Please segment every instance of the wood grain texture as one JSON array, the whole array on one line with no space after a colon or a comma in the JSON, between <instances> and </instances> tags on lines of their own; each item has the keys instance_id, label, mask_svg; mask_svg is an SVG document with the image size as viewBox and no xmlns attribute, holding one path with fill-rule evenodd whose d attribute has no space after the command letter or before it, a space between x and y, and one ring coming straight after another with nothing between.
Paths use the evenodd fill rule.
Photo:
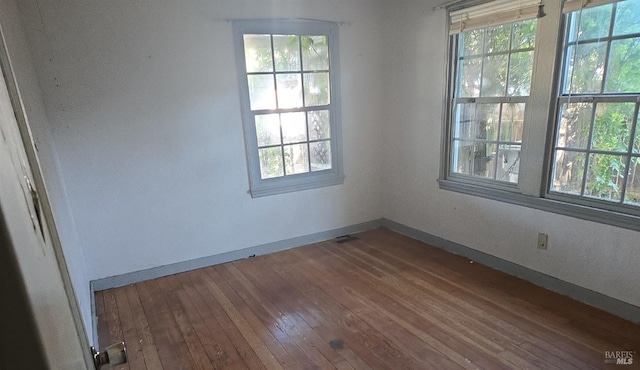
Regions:
<instances>
[{"instance_id":1,"label":"wood grain texture","mask_svg":"<svg viewBox=\"0 0 640 370\"><path fill-rule=\"evenodd\" d=\"M192 271L95 293L100 344L126 340L130 362L119 369L460 369L620 369L620 365L605 365L605 351L635 351L634 363L624 369L640 369L640 326L524 281L385 229L379 229L357 234L358 239L346 243L322 242L286 251Z\"/></svg>"}]
</instances>

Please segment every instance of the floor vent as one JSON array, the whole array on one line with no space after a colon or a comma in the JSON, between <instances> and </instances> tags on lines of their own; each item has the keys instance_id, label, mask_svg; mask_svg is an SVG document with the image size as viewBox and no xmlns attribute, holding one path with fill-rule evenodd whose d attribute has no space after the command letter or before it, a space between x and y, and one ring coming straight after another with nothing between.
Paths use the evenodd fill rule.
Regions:
<instances>
[{"instance_id":1,"label":"floor vent","mask_svg":"<svg viewBox=\"0 0 640 370\"><path fill-rule=\"evenodd\" d=\"M358 240L358 238L353 236L348 235L344 235L336 238L336 242L338 243L342 243Z\"/></svg>"}]
</instances>

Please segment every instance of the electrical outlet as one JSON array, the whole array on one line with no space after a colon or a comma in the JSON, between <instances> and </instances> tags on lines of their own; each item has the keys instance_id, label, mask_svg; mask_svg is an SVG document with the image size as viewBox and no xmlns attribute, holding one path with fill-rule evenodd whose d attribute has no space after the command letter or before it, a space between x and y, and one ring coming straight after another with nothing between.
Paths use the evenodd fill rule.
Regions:
<instances>
[{"instance_id":1,"label":"electrical outlet","mask_svg":"<svg viewBox=\"0 0 640 370\"><path fill-rule=\"evenodd\" d=\"M543 233L539 233L538 236L538 243L537 247L538 249L547 250L548 242L548 235Z\"/></svg>"}]
</instances>

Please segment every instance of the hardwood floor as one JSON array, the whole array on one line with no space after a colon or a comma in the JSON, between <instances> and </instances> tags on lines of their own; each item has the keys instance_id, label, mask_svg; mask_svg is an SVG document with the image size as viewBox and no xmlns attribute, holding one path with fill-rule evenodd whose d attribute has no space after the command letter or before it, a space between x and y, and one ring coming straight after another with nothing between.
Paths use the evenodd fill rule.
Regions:
<instances>
[{"instance_id":1,"label":"hardwood floor","mask_svg":"<svg viewBox=\"0 0 640 370\"><path fill-rule=\"evenodd\" d=\"M640 361L640 326L505 274L384 229L356 234L359 239L341 244L330 241L170 276L95 293L100 345L125 340L130 361L116 369L328 369L449 369L458 368L507 369L518 368L541 369L638 369ZM605 365L605 351L635 351L632 366Z\"/></svg>"}]
</instances>

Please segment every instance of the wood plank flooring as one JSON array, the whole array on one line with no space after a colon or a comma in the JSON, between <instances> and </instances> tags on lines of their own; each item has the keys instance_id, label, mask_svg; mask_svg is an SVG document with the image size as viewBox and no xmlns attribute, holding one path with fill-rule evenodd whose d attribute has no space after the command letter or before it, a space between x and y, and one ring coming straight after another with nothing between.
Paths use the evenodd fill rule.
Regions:
<instances>
[{"instance_id":1,"label":"wood plank flooring","mask_svg":"<svg viewBox=\"0 0 640 370\"><path fill-rule=\"evenodd\" d=\"M384 229L357 234L358 239L345 243L330 241L170 276L95 293L100 346L124 339L128 348L129 364L113 367L119 369L380 369L603 369L640 369L640 326L505 274ZM635 351L632 365L605 365L605 351Z\"/></svg>"}]
</instances>

